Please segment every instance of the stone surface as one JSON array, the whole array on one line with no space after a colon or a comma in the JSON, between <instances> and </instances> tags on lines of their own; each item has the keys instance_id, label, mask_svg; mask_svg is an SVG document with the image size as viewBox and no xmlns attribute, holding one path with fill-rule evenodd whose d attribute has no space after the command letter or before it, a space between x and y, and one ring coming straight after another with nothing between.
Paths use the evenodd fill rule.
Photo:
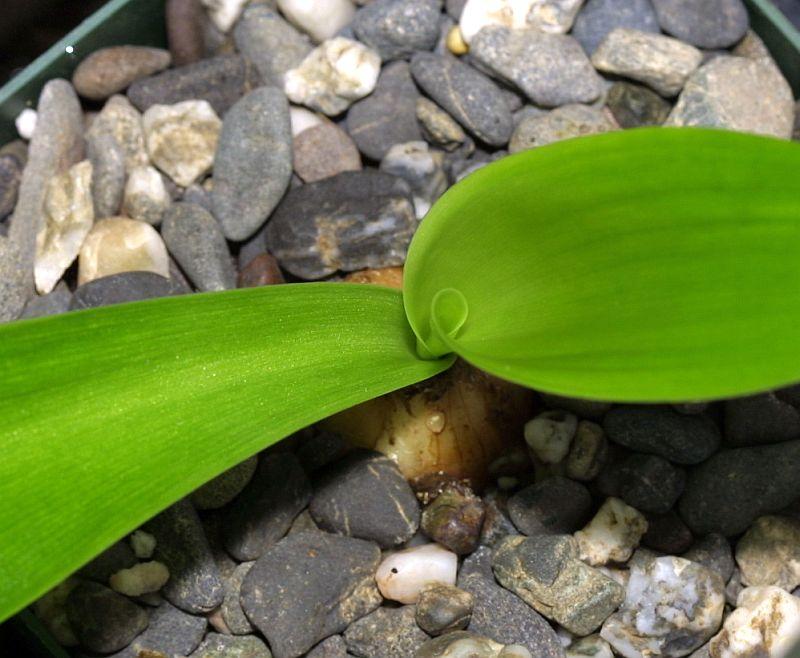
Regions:
<instances>
[{"instance_id":1,"label":"stone surface","mask_svg":"<svg viewBox=\"0 0 800 658\"><path fill-rule=\"evenodd\" d=\"M719 432L712 420L704 416L689 416L681 414L667 407L642 405L638 406L621 406L613 409L605 416L603 425L609 439L623 446L639 452L658 455L678 464L696 464L706 459L715 452L720 442Z\"/></svg>"},{"instance_id":2,"label":"stone surface","mask_svg":"<svg viewBox=\"0 0 800 658\"><path fill-rule=\"evenodd\" d=\"M768 60L754 60L738 57L719 56L701 67L691 76L665 124L673 126L708 126L767 135L788 139L792 135L794 111L794 105L791 91L785 79Z\"/></svg>"},{"instance_id":3,"label":"stone surface","mask_svg":"<svg viewBox=\"0 0 800 658\"><path fill-rule=\"evenodd\" d=\"M292 140L293 156L293 166L295 173L307 183L314 182L347 171L357 171L361 169L361 160L359 152L354 142L343 130L333 123L326 122L303 131Z\"/></svg>"},{"instance_id":4,"label":"stone surface","mask_svg":"<svg viewBox=\"0 0 800 658\"><path fill-rule=\"evenodd\" d=\"M112 574L122 569L131 567L137 563L136 557L129 545L123 541L118 541L110 546L76 572L78 576L101 583L106 584Z\"/></svg>"},{"instance_id":5,"label":"stone surface","mask_svg":"<svg viewBox=\"0 0 800 658\"><path fill-rule=\"evenodd\" d=\"M174 66L178 67L196 62L203 58L205 49L204 34L204 18L203 9L199 0L168 0L165 4L165 18L168 44Z\"/></svg>"},{"instance_id":6,"label":"stone surface","mask_svg":"<svg viewBox=\"0 0 800 658\"><path fill-rule=\"evenodd\" d=\"M558 411L545 411L526 423L524 427L524 437L527 444L535 456L542 462L546 464L556 464L562 461L567 455L576 432L578 419L575 415Z\"/></svg>"},{"instance_id":7,"label":"stone surface","mask_svg":"<svg viewBox=\"0 0 800 658\"><path fill-rule=\"evenodd\" d=\"M682 492L685 484L685 472L677 468L665 459L654 455L633 454L620 465L623 473L619 496L627 503L642 512L661 514L670 511Z\"/></svg>"},{"instance_id":8,"label":"stone surface","mask_svg":"<svg viewBox=\"0 0 800 658\"><path fill-rule=\"evenodd\" d=\"M739 541L736 547L736 562L740 570L742 583L747 586L776 586L791 592L800 585L800 521L789 517L773 516L764 516L758 518Z\"/></svg>"},{"instance_id":9,"label":"stone surface","mask_svg":"<svg viewBox=\"0 0 800 658\"><path fill-rule=\"evenodd\" d=\"M92 174L91 189L93 198L94 214L97 219L107 218L117 215L121 207L126 181L126 153L115 137L107 132L101 132L94 135L90 131L87 136L86 147L86 155L92 166Z\"/></svg>"},{"instance_id":10,"label":"stone surface","mask_svg":"<svg viewBox=\"0 0 800 658\"><path fill-rule=\"evenodd\" d=\"M126 89L135 80L161 72L171 64L170 52L162 49L139 46L114 46L96 50L82 60L73 73L72 82L77 92L85 98L96 101L103 100Z\"/></svg>"},{"instance_id":11,"label":"stone surface","mask_svg":"<svg viewBox=\"0 0 800 658\"><path fill-rule=\"evenodd\" d=\"M684 558L700 564L719 575L726 584L733 573L735 565L730 543L723 535L712 533L696 541L689 550L682 555Z\"/></svg>"},{"instance_id":12,"label":"stone surface","mask_svg":"<svg viewBox=\"0 0 800 658\"><path fill-rule=\"evenodd\" d=\"M323 639L346 629L350 624L378 607L381 601L373 575L380 559L380 551L375 544L362 540L319 533L299 533L285 538L268 549L253 566L242 584L241 596L242 606L248 618L266 637L276 658L298 658Z\"/></svg>"},{"instance_id":13,"label":"stone surface","mask_svg":"<svg viewBox=\"0 0 800 658\"><path fill-rule=\"evenodd\" d=\"M251 287L280 284L285 282L284 278L277 261L271 254L266 253L262 253L251 260L242 268L238 276L237 283L237 287Z\"/></svg>"},{"instance_id":14,"label":"stone surface","mask_svg":"<svg viewBox=\"0 0 800 658\"><path fill-rule=\"evenodd\" d=\"M430 538L457 554L462 555L472 553L478 544L485 515L485 506L479 497L474 495L468 488L454 485L449 485L422 511L421 522L421 529Z\"/></svg>"},{"instance_id":15,"label":"stone surface","mask_svg":"<svg viewBox=\"0 0 800 658\"><path fill-rule=\"evenodd\" d=\"M90 159L92 150L97 153L105 149L106 139L113 139L122 150L124 154L126 173L137 167L149 165L149 158L145 145L142 116L125 96L115 95L108 100L93 121L86 134L87 142L90 147ZM120 183L115 179L114 184L124 188L124 177ZM115 177L119 175L115 170L116 166L111 165ZM111 204L113 197L109 191L110 198L107 203ZM98 218L102 216L98 211Z\"/></svg>"},{"instance_id":16,"label":"stone surface","mask_svg":"<svg viewBox=\"0 0 800 658\"><path fill-rule=\"evenodd\" d=\"M156 273L143 271L130 271L101 277L79 286L75 291L69 304L70 311L96 307L186 293L188 290L176 282Z\"/></svg>"},{"instance_id":17,"label":"stone surface","mask_svg":"<svg viewBox=\"0 0 800 658\"><path fill-rule=\"evenodd\" d=\"M406 604L416 603L422 590L430 584L439 583L446 585L455 585L458 559L456 554L435 543L426 543L389 554L380 564L375 576L378 587L384 598Z\"/></svg>"},{"instance_id":18,"label":"stone surface","mask_svg":"<svg viewBox=\"0 0 800 658\"><path fill-rule=\"evenodd\" d=\"M570 533L579 529L589 518L592 507L592 498L585 486L564 477L556 476L525 488L514 494L508 501L508 513L515 526L524 534L531 535Z\"/></svg>"},{"instance_id":19,"label":"stone surface","mask_svg":"<svg viewBox=\"0 0 800 658\"><path fill-rule=\"evenodd\" d=\"M420 514L418 503L410 487L392 460L378 453L359 449L330 466L323 472L315 486L315 492L309 507L312 517L324 530L375 541L383 547L391 547L403 543L412 537L419 526Z\"/></svg>"},{"instance_id":20,"label":"stone surface","mask_svg":"<svg viewBox=\"0 0 800 658\"><path fill-rule=\"evenodd\" d=\"M65 283L61 280L54 288L51 292L45 295L35 296L28 300L24 310L20 316L20 319L39 317L44 317L59 314L69 310L72 297L72 294Z\"/></svg>"},{"instance_id":21,"label":"stone surface","mask_svg":"<svg viewBox=\"0 0 800 658\"><path fill-rule=\"evenodd\" d=\"M317 43L333 37L342 29L351 23L355 10L351 0L329 0L324 3L310 3L305 0L278 0L277 4L284 16L300 29L311 36Z\"/></svg>"},{"instance_id":22,"label":"stone surface","mask_svg":"<svg viewBox=\"0 0 800 658\"><path fill-rule=\"evenodd\" d=\"M239 560L252 560L258 558L272 545L285 535L295 518L310 501L311 489L307 477L292 453L274 453L260 457L257 470L246 487L227 510L223 524L226 549Z\"/></svg>"},{"instance_id":23,"label":"stone surface","mask_svg":"<svg viewBox=\"0 0 800 658\"><path fill-rule=\"evenodd\" d=\"M566 649L566 658L614 658L610 645L597 634L594 634L583 638L579 638L572 642Z\"/></svg>"},{"instance_id":24,"label":"stone surface","mask_svg":"<svg viewBox=\"0 0 800 658\"><path fill-rule=\"evenodd\" d=\"M430 638L415 622L415 606L404 606L400 608L380 608L351 624L345 632L344 637L348 651L357 656L368 656L372 658L405 658L415 655L422 644Z\"/></svg>"},{"instance_id":25,"label":"stone surface","mask_svg":"<svg viewBox=\"0 0 800 658\"><path fill-rule=\"evenodd\" d=\"M169 578L169 573L164 565L156 561L139 562L130 568L121 570L113 574L109 579L109 585L113 590L131 597L136 597L158 591L166 582Z\"/></svg>"},{"instance_id":26,"label":"stone surface","mask_svg":"<svg viewBox=\"0 0 800 658\"><path fill-rule=\"evenodd\" d=\"M125 185L122 203L122 212L132 219L145 222L152 225L160 224L165 213L171 204L171 199L160 173L154 167L149 166L132 169Z\"/></svg>"},{"instance_id":27,"label":"stone surface","mask_svg":"<svg viewBox=\"0 0 800 658\"><path fill-rule=\"evenodd\" d=\"M420 96L416 103L416 116L421 128L423 135L428 142L442 148L447 151L453 151L466 141L467 137L463 130L456 121L434 103L426 98Z\"/></svg>"},{"instance_id":28,"label":"stone surface","mask_svg":"<svg viewBox=\"0 0 800 658\"><path fill-rule=\"evenodd\" d=\"M74 647L79 644L77 639L68 619L66 609L66 600L70 592L79 584L80 580L74 577L68 577L34 602L31 606L32 611L44 625L55 641L63 647Z\"/></svg>"},{"instance_id":29,"label":"stone surface","mask_svg":"<svg viewBox=\"0 0 800 658\"><path fill-rule=\"evenodd\" d=\"M403 265L411 237L416 229L417 222L407 183L393 176L370 170L361 172L347 172L290 190L278 206L267 226L267 239L269 250L286 270L303 279L318 279L340 270L351 271L367 268Z\"/></svg>"},{"instance_id":30,"label":"stone surface","mask_svg":"<svg viewBox=\"0 0 800 658\"><path fill-rule=\"evenodd\" d=\"M179 655L188 655L199 645L206 631L207 623L204 617L187 614L164 600L150 615L148 628L143 633L136 637L130 645L118 653L114 654L113 658L139 658L142 652L159 652L168 656Z\"/></svg>"},{"instance_id":31,"label":"stone surface","mask_svg":"<svg viewBox=\"0 0 800 658\"><path fill-rule=\"evenodd\" d=\"M472 39L469 55L499 78L516 86L536 105L544 107L555 107L571 103L591 102L599 97L602 90L601 79L594 69L580 45L573 37L561 34L548 34L533 30L513 30L503 27L489 27L483 29Z\"/></svg>"},{"instance_id":32,"label":"stone surface","mask_svg":"<svg viewBox=\"0 0 800 658\"><path fill-rule=\"evenodd\" d=\"M566 476L572 480L585 481L592 481L599 473L606 461L608 453L608 444L601 426L590 421L581 420L577 426L575 435L569 452L564 463Z\"/></svg>"},{"instance_id":33,"label":"stone surface","mask_svg":"<svg viewBox=\"0 0 800 658\"><path fill-rule=\"evenodd\" d=\"M487 637L482 637L466 631L458 631L427 641L415 655L415 658L448 658L458 656L463 656L471 658L531 658L532 654L525 648L518 645L504 646Z\"/></svg>"},{"instance_id":34,"label":"stone surface","mask_svg":"<svg viewBox=\"0 0 800 658\"><path fill-rule=\"evenodd\" d=\"M682 519L673 509L663 514L646 514L647 531L641 539L642 544L658 552L672 555L682 553L692 545L693 537L691 531Z\"/></svg>"},{"instance_id":35,"label":"stone surface","mask_svg":"<svg viewBox=\"0 0 800 658\"><path fill-rule=\"evenodd\" d=\"M574 534L579 550L580 558L589 564L595 566L604 565L610 562L622 563L628 560L647 529L647 522L642 514L619 499L610 497L603 504L587 526Z\"/></svg>"},{"instance_id":36,"label":"stone surface","mask_svg":"<svg viewBox=\"0 0 800 658\"><path fill-rule=\"evenodd\" d=\"M254 636L233 637L217 633L209 633L199 647L191 654L190 658L272 658L272 654L266 644L260 639Z\"/></svg>"},{"instance_id":37,"label":"stone surface","mask_svg":"<svg viewBox=\"0 0 800 658\"><path fill-rule=\"evenodd\" d=\"M315 646L311 651L306 654L306 658L348 658L352 655L347 653L345 641L341 635L333 635Z\"/></svg>"},{"instance_id":38,"label":"stone surface","mask_svg":"<svg viewBox=\"0 0 800 658\"><path fill-rule=\"evenodd\" d=\"M457 630L465 629L469 623L474 602L474 596L470 593L456 587L442 584L433 584L425 587L420 593L416 606L415 616L418 626L432 637Z\"/></svg>"},{"instance_id":39,"label":"stone surface","mask_svg":"<svg viewBox=\"0 0 800 658\"><path fill-rule=\"evenodd\" d=\"M241 15L243 8L247 4L247 0L201 0L202 4L208 9L208 14L211 20L219 31L223 33L227 33L237 21Z\"/></svg>"},{"instance_id":40,"label":"stone surface","mask_svg":"<svg viewBox=\"0 0 800 658\"><path fill-rule=\"evenodd\" d=\"M242 563L236 566L232 574L225 579L224 586L224 599L221 608L222 617L229 631L236 635L248 634L253 632L253 628L242 609L240 597L242 582L254 563L251 561Z\"/></svg>"},{"instance_id":41,"label":"stone surface","mask_svg":"<svg viewBox=\"0 0 800 658\"><path fill-rule=\"evenodd\" d=\"M671 109L670 103L657 94L646 87L622 81L613 83L606 96L606 104L617 122L622 128L631 128L661 125L667 118Z\"/></svg>"},{"instance_id":42,"label":"stone surface","mask_svg":"<svg viewBox=\"0 0 800 658\"><path fill-rule=\"evenodd\" d=\"M384 62L407 57L418 51L429 51L433 49L439 36L439 20L442 0L375 0L356 13L352 27L357 38L378 53Z\"/></svg>"},{"instance_id":43,"label":"stone surface","mask_svg":"<svg viewBox=\"0 0 800 658\"><path fill-rule=\"evenodd\" d=\"M248 484L256 470L258 462L257 456L254 455L220 474L194 491L190 495L191 502L197 510L217 509L231 502L244 488Z\"/></svg>"},{"instance_id":44,"label":"stone surface","mask_svg":"<svg viewBox=\"0 0 800 658\"><path fill-rule=\"evenodd\" d=\"M17 200L17 196L24 166L24 162L11 154L4 154L0 153L0 219L7 217L13 210Z\"/></svg>"},{"instance_id":45,"label":"stone surface","mask_svg":"<svg viewBox=\"0 0 800 658\"><path fill-rule=\"evenodd\" d=\"M122 272L143 271L153 272L166 278L170 277L166 248L159 234L148 224L121 217L102 219L94 225L84 240L80 250L79 259L78 282L79 286L98 278Z\"/></svg>"},{"instance_id":46,"label":"stone surface","mask_svg":"<svg viewBox=\"0 0 800 658\"><path fill-rule=\"evenodd\" d=\"M650 0L588 0L577 16L571 33L573 37L577 39L587 54L592 55L605 36L615 28L629 28L652 33L659 33L658 19L653 8Z\"/></svg>"},{"instance_id":47,"label":"stone surface","mask_svg":"<svg viewBox=\"0 0 800 658\"><path fill-rule=\"evenodd\" d=\"M444 155L441 151L431 150L425 141L396 144L390 148L380 163L380 170L403 179L410 185L413 195L416 217L421 220L432 205L444 192L447 188L448 182L444 169Z\"/></svg>"},{"instance_id":48,"label":"stone surface","mask_svg":"<svg viewBox=\"0 0 800 658\"><path fill-rule=\"evenodd\" d=\"M278 88L262 87L249 93L233 106L224 119L214 162L214 185L212 193L214 213L228 239L240 241L249 237L264 223L283 195L289 183L292 170L292 143L288 104L282 92Z\"/></svg>"},{"instance_id":49,"label":"stone surface","mask_svg":"<svg viewBox=\"0 0 800 658\"><path fill-rule=\"evenodd\" d=\"M529 28L544 33L563 34L569 30L584 0L467 0L459 19L459 26L463 39L471 45L475 37L484 27L498 26L518 30Z\"/></svg>"},{"instance_id":50,"label":"stone surface","mask_svg":"<svg viewBox=\"0 0 800 658\"><path fill-rule=\"evenodd\" d=\"M749 25L747 10L742 0L652 0L661 28L666 32L682 40L701 48L710 49L725 48L733 45L745 35Z\"/></svg>"},{"instance_id":51,"label":"stone surface","mask_svg":"<svg viewBox=\"0 0 800 658\"><path fill-rule=\"evenodd\" d=\"M800 437L800 412L795 407L780 399L773 392L764 394L728 400L724 404L724 418L725 438L728 443L735 446L742 446L775 443Z\"/></svg>"},{"instance_id":52,"label":"stone surface","mask_svg":"<svg viewBox=\"0 0 800 658\"><path fill-rule=\"evenodd\" d=\"M618 127L612 117L604 110L584 105L570 104L555 109L545 114L528 116L519 123L512 134L509 146L509 152L513 153L567 139L606 132L614 130Z\"/></svg>"}]
</instances>

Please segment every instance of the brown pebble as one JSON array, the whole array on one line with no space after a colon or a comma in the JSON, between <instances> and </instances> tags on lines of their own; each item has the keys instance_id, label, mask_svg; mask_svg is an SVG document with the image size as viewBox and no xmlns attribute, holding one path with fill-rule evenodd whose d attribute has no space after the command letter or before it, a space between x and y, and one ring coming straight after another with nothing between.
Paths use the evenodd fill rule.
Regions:
<instances>
[{"instance_id":1,"label":"brown pebble","mask_svg":"<svg viewBox=\"0 0 800 658\"><path fill-rule=\"evenodd\" d=\"M346 282L353 283L379 285L398 289L402 289L403 277L403 267L387 267L385 268L379 268L362 270L348 274L345 278Z\"/></svg>"},{"instance_id":2,"label":"brown pebble","mask_svg":"<svg viewBox=\"0 0 800 658\"><path fill-rule=\"evenodd\" d=\"M174 66L180 66L198 61L203 58L205 46L203 19L203 8L198 0L167 0L165 8L165 17L169 48Z\"/></svg>"},{"instance_id":3,"label":"brown pebble","mask_svg":"<svg viewBox=\"0 0 800 658\"><path fill-rule=\"evenodd\" d=\"M80 95L91 100L103 100L125 89L133 82L139 79L162 71L170 65L171 55L167 50L136 46L118 46L97 50L84 59L77 67L72 78L73 85Z\"/></svg>"},{"instance_id":4,"label":"brown pebble","mask_svg":"<svg viewBox=\"0 0 800 658\"><path fill-rule=\"evenodd\" d=\"M426 535L455 553L462 555L470 553L477 547L485 515L485 507L480 498L474 495L470 489L462 485L454 484L447 487L422 511L421 528Z\"/></svg>"},{"instance_id":5,"label":"brown pebble","mask_svg":"<svg viewBox=\"0 0 800 658\"><path fill-rule=\"evenodd\" d=\"M293 139L293 151L294 169L298 176L308 183L327 178L346 171L357 171L362 169L360 155L354 142L344 131L331 122L325 122L302 131Z\"/></svg>"},{"instance_id":6,"label":"brown pebble","mask_svg":"<svg viewBox=\"0 0 800 658\"><path fill-rule=\"evenodd\" d=\"M646 515L648 526L647 531L642 538L642 543L649 548L670 555L679 555L690 548L694 540L690 530L674 510L663 514L658 515L652 514Z\"/></svg>"},{"instance_id":7,"label":"brown pebble","mask_svg":"<svg viewBox=\"0 0 800 658\"><path fill-rule=\"evenodd\" d=\"M280 284L285 282L284 278L277 261L270 253L262 253L252 259L239 273L237 286L240 288L255 287Z\"/></svg>"}]
</instances>

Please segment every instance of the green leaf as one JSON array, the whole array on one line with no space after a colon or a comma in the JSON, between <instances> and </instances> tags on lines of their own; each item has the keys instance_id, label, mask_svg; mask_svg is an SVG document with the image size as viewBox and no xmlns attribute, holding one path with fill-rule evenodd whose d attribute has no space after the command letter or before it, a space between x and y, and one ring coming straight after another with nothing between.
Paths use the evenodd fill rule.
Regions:
<instances>
[{"instance_id":1,"label":"green leaf","mask_svg":"<svg viewBox=\"0 0 800 658\"><path fill-rule=\"evenodd\" d=\"M763 390L800 380L800 144L720 131L689 129L650 129L620 132L562 142L518 154L483 168L447 192L428 214L413 241L405 269L405 306L424 357L453 351L484 370L540 390L579 397L635 402L710 399Z\"/></svg>"},{"instance_id":2,"label":"green leaf","mask_svg":"<svg viewBox=\"0 0 800 658\"><path fill-rule=\"evenodd\" d=\"M398 291L372 286L327 283L279 286L173 298L116 306L0 326L0 436L3 440L0 467L0 620L14 613L120 537L212 477L286 435L328 415L391 390L426 379L448 367L453 360L420 361Z\"/></svg>"}]
</instances>

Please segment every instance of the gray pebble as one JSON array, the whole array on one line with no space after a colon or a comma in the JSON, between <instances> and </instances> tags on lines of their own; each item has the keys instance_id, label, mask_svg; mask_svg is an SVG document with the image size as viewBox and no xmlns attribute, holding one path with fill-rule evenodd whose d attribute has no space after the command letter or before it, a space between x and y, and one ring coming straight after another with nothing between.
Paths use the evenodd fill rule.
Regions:
<instances>
[{"instance_id":1,"label":"gray pebble","mask_svg":"<svg viewBox=\"0 0 800 658\"><path fill-rule=\"evenodd\" d=\"M508 502L508 513L513 523L523 534L530 535L571 533L580 529L590 518L592 507L592 498L587 488L580 483L560 476L556 476L525 488L513 495Z\"/></svg>"},{"instance_id":2,"label":"gray pebble","mask_svg":"<svg viewBox=\"0 0 800 658\"><path fill-rule=\"evenodd\" d=\"M272 658L272 654L266 644L260 639L254 636L246 636L234 637L217 633L209 633L201 645L192 653L188 658Z\"/></svg>"},{"instance_id":3,"label":"gray pebble","mask_svg":"<svg viewBox=\"0 0 800 658\"><path fill-rule=\"evenodd\" d=\"M244 580L241 592L242 606L248 618L266 637L276 658L298 658L326 637L343 631L355 621L377 608L382 600L374 581L374 575L380 560L380 550L373 542L321 533L302 533L287 537L271 547L257 560Z\"/></svg>"},{"instance_id":4,"label":"gray pebble","mask_svg":"<svg viewBox=\"0 0 800 658\"><path fill-rule=\"evenodd\" d=\"M441 9L441 0L375 0L356 12L352 25L355 34L358 40L377 51L384 62L407 57L418 51L431 51L436 44L439 34L439 20Z\"/></svg>"},{"instance_id":5,"label":"gray pebble","mask_svg":"<svg viewBox=\"0 0 800 658\"><path fill-rule=\"evenodd\" d=\"M13 210L16 203L24 165L18 158L11 154L0 154L0 219L7 217Z\"/></svg>"},{"instance_id":6,"label":"gray pebble","mask_svg":"<svg viewBox=\"0 0 800 658\"><path fill-rule=\"evenodd\" d=\"M478 139L490 145L500 147L505 145L510 137L513 126L511 111L500 89L489 79L476 70L453 57L436 55L428 53L416 53L411 60L411 72L415 80L425 93L441 106L471 134Z\"/></svg>"},{"instance_id":7,"label":"gray pebble","mask_svg":"<svg viewBox=\"0 0 800 658\"><path fill-rule=\"evenodd\" d=\"M656 93L646 87L622 81L613 83L606 96L606 104L617 122L623 128L631 128L661 125L667 118L671 109L671 104Z\"/></svg>"},{"instance_id":8,"label":"gray pebble","mask_svg":"<svg viewBox=\"0 0 800 658\"><path fill-rule=\"evenodd\" d=\"M188 288L181 285L177 282L154 273L134 271L121 273L95 279L78 287L73 294L69 307L70 311L161 297L170 296L191 292Z\"/></svg>"},{"instance_id":9,"label":"gray pebble","mask_svg":"<svg viewBox=\"0 0 800 658\"><path fill-rule=\"evenodd\" d=\"M509 145L509 152L513 153L550 144L558 141L611 131L619 128L608 110L579 104L571 104L562 106L544 114L529 116L521 120L514 130Z\"/></svg>"},{"instance_id":10,"label":"gray pebble","mask_svg":"<svg viewBox=\"0 0 800 658\"><path fill-rule=\"evenodd\" d=\"M72 298L72 294L66 284L61 280L52 291L44 295L38 295L31 298L27 303L20 319L49 316L63 313L69 311Z\"/></svg>"},{"instance_id":11,"label":"gray pebble","mask_svg":"<svg viewBox=\"0 0 800 658\"><path fill-rule=\"evenodd\" d=\"M320 643L307 653L305 658L346 658L351 655L347 653L345 641L341 635L333 635Z\"/></svg>"},{"instance_id":12,"label":"gray pebble","mask_svg":"<svg viewBox=\"0 0 800 658\"><path fill-rule=\"evenodd\" d=\"M653 455L634 454L630 456L621 466L623 474L619 496L627 503L641 512L663 514L671 509L683 491L686 476L684 471L674 466L664 458Z\"/></svg>"},{"instance_id":13,"label":"gray pebble","mask_svg":"<svg viewBox=\"0 0 800 658\"><path fill-rule=\"evenodd\" d=\"M217 509L229 503L241 492L251 479L257 467L258 457L254 455L220 474L197 489L190 494L190 499L197 510Z\"/></svg>"},{"instance_id":14,"label":"gray pebble","mask_svg":"<svg viewBox=\"0 0 800 658\"><path fill-rule=\"evenodd\" d=\"M131 567L137 563L136 556L127 542L121 540L114 543L77 571L77 575L98 582L106 584L110 576L120 570Z\"/></svg>"},{"instance_id":15,"label":"gray pebble","mask_svg":"<svg viewBox=\"0 0 800 658\"><path fill-rule=\"evenodd\" d=\"M591 55L609 32L618 27L631 28L646 32L659 33L658 19L652 5L651 0L588 0L577 16L571 33L580 43L587 54Z\"/></svg>"},{"instance_id":16,"label":"gray pebble","mask_svg":"<svg viewBox=\"0 0 800 658\"><path fill-rule=\"evenodd\" d=\"M349 652L359 656L367 656L371 658L407 658L414 655L421 646L430 637L416 624L415 613L415 606L410 605L397 608L381 607L351 624L344 633L345 642Z\"/></svg>"},{"instance_id":17,"label":"gray pebble","mask_svg":"<svg viewBox=\"0 0 800 658\"><path fill-rule=\"evenodd\" d=\"M744 37L749 26L749 22L747 10L742 0L652 0L661 28L669 34L698 47L708 49L725 48L732 46Z\"/></svg>"},{"instance_id":18,"label":"gray pebble","mask_svg":"<svg viewBox=\"0 0 800 658\"><path fill-rule=\"evenodd\" d=\"M255 562L242 562L236 567L231 575L226 578L224 585L225 593L221 611L224 621L231 633L238 635L250 634L254 630L241 607L240 593L243 580Z\"/></svg>"},{"instance_id":19,"label":"gray pebble","mask_svg":"<svg viewBox=\"0 0 800 658\"><path fill-rule=\"evenodd\" d=\"M280 89L272 87L262 87L247 94L232 107L224 119L214 162L212 198L215 216L218 218L227 239L239 241L247 239L264 223L287 189L292 172L292 142L288 100Z\"/></svg>"},{"instance_id":20,"label":"gray pebble","mask_svg":"<svg viewBox=\"0 0 800 658\"><path fill-rule=\"evenodd\" d=\"M433 583L422 590L416 605L415 617L419 627L431 636L435 636L466 628L469 623L474 602L474 598L472 594L456 587L440 583Z\"/></svg>"},{"instance_id":21,"label":"gray pebble","mask_svg":"<svg viewBox=\"0 0 800 658\"><path fill-rule=\"evenodd\" d=\"M127 647L111 657L114 658L139 658L141 652L160 652L169 656L179 655L185 656L192 652L200 643L206 630L207 624L205 617L187 614L164 600L150 615L148 628Z\"/></svg>"},{"instance_id":22,"label":"gray pebble","mask_svg":"<svg viewBox=\"0 0 800 658\"><path fill-rule=\"evenodd\" d=\"M725 537L717 533L712 533L696 541L691 548L681 556L686 559L696 562L719 574L726 584L731 577L735 567L735 563L730 543Z\"/></svg>"},{"instance_id":23,"label":"gray pebble","mask_svg":"<svg viewBox=\"0 0 800 658\"><path fill-rule=\"evenodd\" d=\"M794 439L800 437L800 413L796 408L780 399L773 392L764 394L728 400L724 404L724 418L725 438L728 443L735 446L743 446L774 443Z\"/></svg>"},{"instance_id":24,"label":"gray pebble","mask_svg":"<svg viewBox=\"0 0 800 658\"><path fill-rule=\"evenodd\" d=\"M126 156L125 152L113 135L103 131L95 132L89 131L86 136L87 156L92 165L92 194L94 205L95 220L118 215L123 196L126 179Z\"/></svg>"}]
</instances>

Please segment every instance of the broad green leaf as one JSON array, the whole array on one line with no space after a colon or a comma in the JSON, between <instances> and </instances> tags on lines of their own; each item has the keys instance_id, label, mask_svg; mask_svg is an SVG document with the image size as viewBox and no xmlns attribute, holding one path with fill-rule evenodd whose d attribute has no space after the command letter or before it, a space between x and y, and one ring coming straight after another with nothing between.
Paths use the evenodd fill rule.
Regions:
<instances>
[{"instance_id":1,"label":"broad green leaf","mask_svg":"<svg viewBox=\"0 0 800 658\"><path fill-rule=\"evenodd\" d=\"M491 373L544 391L618 401L668 401L717 398L762 390L800 380L800 144L706 129L651 129L620 132L558 143L515 155L481 169L447 192L427 215L412 244L405 270L405 305L423 356L454 352Z\"/></svg>"},{"instance_id":2,"label":"broad green leaf","mask_svg":"<svg viewBox=\"0 0 800 658\"><path fill-rule=\"evenodd\" d=\"M429 377L445 369L453 360L420 361L398 290L352 284L307 284L278 286L155 300L0 326L0 575L0 619L11 615L133 528L221 471L296 430L344 408Z\"/></svg>"}]
</instances>

